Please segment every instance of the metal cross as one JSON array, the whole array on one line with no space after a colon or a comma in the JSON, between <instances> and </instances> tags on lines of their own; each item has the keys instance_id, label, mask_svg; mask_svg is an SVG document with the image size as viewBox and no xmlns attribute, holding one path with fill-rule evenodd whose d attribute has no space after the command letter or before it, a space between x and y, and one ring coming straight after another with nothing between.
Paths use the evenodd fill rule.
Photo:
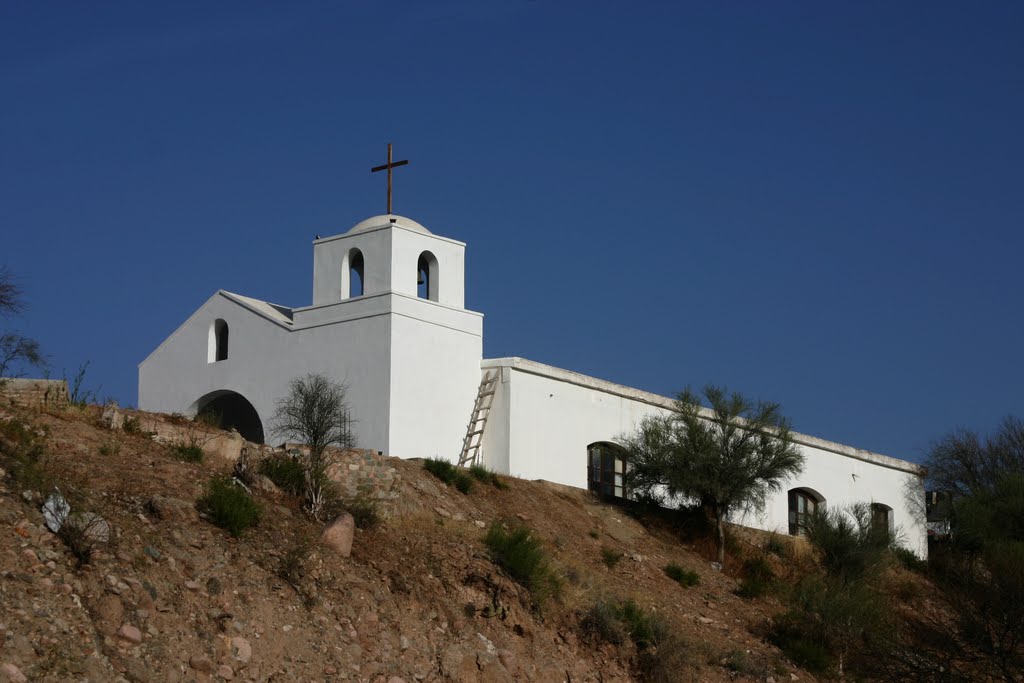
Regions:
<instances>
[{"instance_id":1,"label":"metal cross","mask_svg":"<svg viewBox=\"0 0 1024 683\"><path fill-rule=\"evenodd\" d=\"M387 149L387 164L372 168L370 172L375 172L387 170L387 214L392 214L392 169L401 166L406 165L410 162L407 160L392 162L392 144L388 142Z\"/></svg>"}]
</instances>

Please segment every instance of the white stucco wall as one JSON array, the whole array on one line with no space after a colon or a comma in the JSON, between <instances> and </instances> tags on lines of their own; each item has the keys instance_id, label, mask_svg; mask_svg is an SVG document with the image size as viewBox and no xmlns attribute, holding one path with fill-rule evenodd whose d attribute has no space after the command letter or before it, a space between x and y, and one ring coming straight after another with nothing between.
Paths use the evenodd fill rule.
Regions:
<instances>
[{"instance_id":1,"label":"white stucco wall","mask_svg":"<svg viewBox=\"0 0 1024 683\"><path fill-rule=\"evenodd\" d=\"M543 479L580 488L587 488L586 446L597 441L617 442L622 434L633 431L645 415L665 414L673 403L671 399L518 358L484 360L482 369L500 368L502 376L485 432L482 452L485 464L497 471L532 479ZM917 482L921 469L914 464L797 433L794 438L805 456L804 473L767 501L764 512L735 519L738 523L788 534L788 488L807 487L819 492L830 506L860 501L883 503L893 509L893 522L904 538L902 543L923 557L927 554L927 539L923 509L917 510L906 494Z\"/></svg>"},{"instance_id":2,"label":"white stucco wall","mask_svg":"<svg viewBox=\"0 0 1024 683\"><path fill-rule=\"evenodd\" d=\"M290 380L314 372L323 372L333 379L346 384L359 447L388 451L388 409L387 380L389 369L389 352L386 342L389 336L390 322L388 316L381 314L360 318L347 324L320 326L297 330L288 329L261 316L224 292L217 292L139 366L139 406L142 410L189 413L195 411L197 401L213 391L228 390L241 394L254 406L260 417L268 442L276 441L269 423L278 399L285 395ZM207 363L208 329L217 318L225 319L229 328L229 355L225 361Z\"/></svg>"},{"instance_id":3,"label":"white stucco wall","mask_svg":"<svg viewBox=\"0 0 1024 683\"><path fill-rule=\"evenodd\" d=\"M346 385L358 446L404 457L442 457L457 460L480 377L483 315L464 309L464 243L434 235L415 221L399 216L377 216L360 222L345 234L314 240L313 306L288 309L227 292L218 292L161 344L139 367L139 407L149 411L194 413L200 400L214 391L233 391L245 397L259 413L268 442L279 440L270 422L278 400L286 395L290 380L312 373L322 373ZM417 260L427 250L437 259L437 302L417 297ZM362 252L364 263L363 296L342 298L348 255L354 247ZM210 363L210 327L217 318L227 321L229 332L228 359Z\"/></svg>"}]
</instances>

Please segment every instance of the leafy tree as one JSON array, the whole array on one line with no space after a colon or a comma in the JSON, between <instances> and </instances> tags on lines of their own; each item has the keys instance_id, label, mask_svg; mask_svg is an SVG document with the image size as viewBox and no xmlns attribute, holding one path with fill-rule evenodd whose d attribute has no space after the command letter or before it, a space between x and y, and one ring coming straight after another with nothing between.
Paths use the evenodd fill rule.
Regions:
<instances>
[{"instance_id":1,"label":"leafy tree","mask_svg":"<svg viewBox=\"0 0 1024 683\"><path fill-rule=\"evenodd\" d=\"M310 374L290 382L288 395L279 401L272 422L277 433L284 437L301 441L310 449L305 464L305 494L307 509L314 519L320 520L325 508L326 493L329 486L327 471L335 460L337 451L332 449L351 449L355 442L347 403L345 386L331 380L323 374Z\"/></svg>"},{"instance_id":2,"label":"leafy tree","mask_svg":"<svg viewBox=\"0 0 1024 683\"><path fill-rule=\"evenodd\" d=\"M697 396L689 389L679 394L671 415L645 417L635 433L623 438L628 465L627 482L631 490L645 498L696 501L714 515L717 528L718 560L724 562L725 546L724 523L729 514L739 510L762 507L768 493L780 490L784 481L802 470L804 458L791 439L788 423L777 404L751 401L737 393L730 394L723 388L708 385L703 392L711 410L701 407Z\"/></svg>"},{"instance_id":3,"label":"leafy tree","mask_svg":"<svg viewBox=\"0 0 1024 683\"><path fill-rule=\"evenodd\" d=\"M37 341L13 332L8 332L0 335L0 377L7 375L11 370L19 365L38 367L44 367L46 362ZM24 293L8 268L0 266L0 315L7 317L19 314L25 309Z\"/></svg>"},{"instance_id":4,"label":"leafy tree","mask_svg":"<svg viewBox=\"0 0 1024 683\"><path fill-rule=\"evenodd\" d=\"M930 624L936 634L955 651L959 662L969 662L973 671L993 679L1018 682L1024 667L1024 421L1007 416L992 436L982 437L972 431L960 430L947 435L932 446L925 464L933 487L952 495L951 541L934 549L930 568L934 579L943 588L942 597L956 621L952 624Z\"/></svg>"}]
</instances>

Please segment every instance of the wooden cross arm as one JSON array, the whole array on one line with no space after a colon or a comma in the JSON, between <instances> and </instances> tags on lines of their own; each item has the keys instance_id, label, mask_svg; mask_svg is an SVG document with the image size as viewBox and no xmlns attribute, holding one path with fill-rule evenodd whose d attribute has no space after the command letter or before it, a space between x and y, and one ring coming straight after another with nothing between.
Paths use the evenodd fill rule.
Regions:
<instances>
[{"instance_id":1,"label":"wooden cross arm","mask_svg":"<svg viewBox=\"0 0 1024 683\"><path fill-rule=\"evenodd\" d=\"M407 160L403 160L375 167L371 169L371 172L375 172L385 170L396 167L406 165L410 162Z\"/></svg>"}]
</instances>

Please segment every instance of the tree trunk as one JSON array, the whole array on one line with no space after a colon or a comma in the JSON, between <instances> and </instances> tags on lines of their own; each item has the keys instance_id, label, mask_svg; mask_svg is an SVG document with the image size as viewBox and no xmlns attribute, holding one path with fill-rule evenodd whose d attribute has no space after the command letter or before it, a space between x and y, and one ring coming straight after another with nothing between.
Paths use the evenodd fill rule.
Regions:
<instances>
[{"instance_id":1,"label":"tree trunk","mask_svg":"<svg viewBox=\"0 0 1024 683\"><path fill-rule=\"evenodd\" d=\"M718 561L719 563L724 565L725 553L725 541L724 518L724 510L721 508L716 508L717 535Z\"/></svg>"}]
</instances>

